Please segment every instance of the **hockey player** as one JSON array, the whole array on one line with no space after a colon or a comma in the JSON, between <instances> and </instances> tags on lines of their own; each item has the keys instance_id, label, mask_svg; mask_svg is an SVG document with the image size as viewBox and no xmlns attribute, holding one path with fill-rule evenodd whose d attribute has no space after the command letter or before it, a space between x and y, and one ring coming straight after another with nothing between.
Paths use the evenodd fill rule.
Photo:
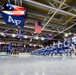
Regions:
<instances>
[{"instance_id":1,"label":"hockey player","mask_svg":"<svg viewBox=\"0 0 76 75\"><path fill-rule=\"evenodd\" d=\"M48 44L45 49L45 53L44 51L45 55L49 55L50 53L49 47L50 48Z\"/></svg>"},{"instance_id":2,"label":"hockey player","mask_svg":"<svg viewBox=\"0 0 76 75\"><path fill-rule=\"evenodd\" d=\"M70 45L70 41L68 39L64 38L64 49L66 53L66 55L69 55L69 53L71 57L71 52Z\"/></svg>"},{"instance_id":3,"label":"hockey player","mask_svg":"<svg viewBox=\"0 0 76 75\"><path fill-rule=\"evenodd\" d=\"M51 56L53 55L53 49L52 44L50 44L50 48L49 48Z\"/></svg>"},{"instance_id":4,"label":"hockey player","mask_svg":"<svg viewBox=\"0 0 76 75\"><path fill-rule=\"evenodd\" d=\"M76 33L74 33L74 36L72 38L72 47L74 50L76 56Z\"/></svg>"},{"instance_id":5,"label":"hockey player","mask_svg":"<svg viewBox=\"0 0 76 75\"><path fill-rule=\"evenodd\" d=\"M53 42L53 54L57 55L57 43Z\"/></svg>"},{"instance_id":6,"label":"hockey player","mask_svg":"<svg viewBox=\"0 0 76 75\"><path fill-rule=\"evenodd\" d=\"M61 56L63 53L63 44L59 39L58 42L58 51Z\"/></svg>"}]
</instances>

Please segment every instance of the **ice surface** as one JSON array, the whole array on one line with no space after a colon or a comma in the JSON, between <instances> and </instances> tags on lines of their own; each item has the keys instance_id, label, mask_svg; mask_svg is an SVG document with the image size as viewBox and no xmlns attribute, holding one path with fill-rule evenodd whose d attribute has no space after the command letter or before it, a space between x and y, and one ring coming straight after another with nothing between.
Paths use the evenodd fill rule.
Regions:
<instances>
[{"instance_id":1,"label":"ice surface","mask_svg":"<svg viewBox=\"0 0 76 75\"><path fill-rule=\"evenodd\" d=\"M13 56L5 56L1 57L0 55L0 75L76 75L76 56L74 57L65 57L67 56L59 57L54 57L48 56L50 57L46 56L27 56L23 57Z\"/></svg>"}]
</instances>

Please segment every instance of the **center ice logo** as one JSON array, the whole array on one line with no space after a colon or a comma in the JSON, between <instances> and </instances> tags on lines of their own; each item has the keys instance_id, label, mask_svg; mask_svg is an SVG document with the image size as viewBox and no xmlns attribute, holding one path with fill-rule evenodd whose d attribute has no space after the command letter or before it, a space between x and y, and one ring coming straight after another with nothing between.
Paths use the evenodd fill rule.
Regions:
<instances>
[{"instance_id":1,"label":"center ice logo","mask_svg":"<svg viewBox=\"0 0 76 75\"><path fill-rule=\"evenodd\" d=\"M21 22L22 21L14 19L10 16L8 16L8 22L13 23L16 25L19 25Z\"/></svg>"}]
</instances>

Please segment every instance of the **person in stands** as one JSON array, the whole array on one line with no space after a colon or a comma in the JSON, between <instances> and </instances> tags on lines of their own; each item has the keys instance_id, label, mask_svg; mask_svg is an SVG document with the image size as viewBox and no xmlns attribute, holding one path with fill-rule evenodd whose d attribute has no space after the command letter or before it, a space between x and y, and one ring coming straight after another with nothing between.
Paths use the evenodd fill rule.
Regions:
<instances>
[{"instance_id":1,"label":"person in stands","mask_svg":"<svg viewBox=\"0 0 76 75\"><path fill-rule=\"evenodd\" d=\"M10 54L11 52L12 47L13 46L9 45L7 47L7 54Z\"/></svg>"}]
</instances>

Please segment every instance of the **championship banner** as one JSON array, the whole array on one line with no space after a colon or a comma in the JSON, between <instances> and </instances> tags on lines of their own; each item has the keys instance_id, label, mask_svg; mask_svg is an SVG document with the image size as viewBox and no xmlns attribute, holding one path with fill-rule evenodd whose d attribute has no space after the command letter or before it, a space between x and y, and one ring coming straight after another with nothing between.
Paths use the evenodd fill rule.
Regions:
<instances>
[{"instance_id":1,"label":"championship banner","mask_svg":"<svg viewBox=\"0 0 76 75\"><path fill-rule=\"evenodd\" d=\"M24 27L24 26L26 19L26 9L23 7L18 6L7 3L5 3L2 8L2 12L1 13L4 20L6 24L8 24L18 26Z\"/></svg>"}]
</instances>

